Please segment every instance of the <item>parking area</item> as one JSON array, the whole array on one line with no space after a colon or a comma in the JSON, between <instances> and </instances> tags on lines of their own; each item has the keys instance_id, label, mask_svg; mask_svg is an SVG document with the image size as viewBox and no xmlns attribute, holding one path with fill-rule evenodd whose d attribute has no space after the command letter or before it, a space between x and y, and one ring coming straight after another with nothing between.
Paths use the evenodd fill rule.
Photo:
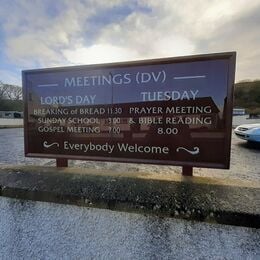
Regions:
<instances>
[{"instance_id":1,"label":"parking area","mask_svg":"<svg viewBox=\"0 0 260 260\"><path fill-rule=\"evenodd\" d=\"M231 155L230 170L217 169L199 168L194 168L193 171L194 176L212 177L225 180L230 179L231 184L233 179L235 179L243 181L258 182L260 183L260 144L248 144L247 142L237 138L233 132L232 134ZM169 166L156 165L136 164L128 164L118 163L82 161L70 161L71 166L92 168L100 170L106 169L118 172L130 172L137 171L141 174L149 173L153 173L157 176L163 175L164 177L168 176L170 179L173 174L181 174L181 167Z\"/></svg>"},{"instance_id":2,"label":"parking area","mask_svg":"<svg viewBox=\"0 0 260 260\"><path fill-rule=\"evenodd\" d=\"M248 144L247 142L237 138L233 133L232 135L231 158L230 170L199 168L194 168L194 175L199 176L212 177L222 179L229 179L232 183L232 179L236 179L245 181L258 182L260 183L260 144ZM0 164L17 164L38 165L55 166L55 160L36 158L24 158L23 137L23 128L14 128L12 129L0 129ZM82 167L104 171L109 170L122 173L122 175L127 172L140 172L140 175L146 175L146 173L154 173L158 178L161 175L171 178L172 174L181 174L181 167L156 165L140 164L112 163L108 162L88 161L83 161L69 160L69 166L76 167Z\"/></svg>"},{"instance_id":3,"label":"parking area","mask_svg":"<svg viewBox=\"0 0 260 260\"><path fill-rule=\"evenodd\" d=\"M255 181L260 182L260 143L252 144L238 138L232 132L231 156L230 170L205 169L195 169L195 174L201 176L209 176L207 177L213 176L217 178L234 179L244 180L249 181Z\"/></svg>"}]
</instances>

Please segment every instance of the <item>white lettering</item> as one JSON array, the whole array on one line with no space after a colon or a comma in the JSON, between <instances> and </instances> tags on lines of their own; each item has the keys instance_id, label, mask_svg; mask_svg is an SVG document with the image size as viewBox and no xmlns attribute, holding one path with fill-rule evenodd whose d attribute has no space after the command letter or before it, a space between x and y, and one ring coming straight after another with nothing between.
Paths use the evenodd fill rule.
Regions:
<instances>
[{"instance_id":1,"label":"white lettering","mask_svg":"<svg viewBox=\"0 0 260 260\"><path fill-rule=\"evenodd\" d=\"M169 149L168 147L150 146L145 146L134 144L136 145L130 145L127 143L118 143L117 145L120 152L140 153L144 153L161 154L167 154L169 153Z\"/></svg>"},{"instance_id":2,"label":"white lettering","mask_svg":"<svg viewBox=\"0 0 260 260\"><path fill-rule=\"evenodd\" d=\"M161 92L163 91L151 92L142 92L140 93L142 102L143 101L157 101L174 100L172 101L179 100L194 100L198 97L199 91L200 90L194 90L196 91L190 90L184 91L169 91Z\"/></svg>"}]
</instances>

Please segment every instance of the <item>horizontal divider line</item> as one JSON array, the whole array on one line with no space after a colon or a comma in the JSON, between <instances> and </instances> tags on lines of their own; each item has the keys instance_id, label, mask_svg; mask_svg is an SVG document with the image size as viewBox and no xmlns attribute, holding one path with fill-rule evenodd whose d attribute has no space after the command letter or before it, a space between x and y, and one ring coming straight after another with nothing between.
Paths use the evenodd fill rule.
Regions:
<instances>
[{"instance_id":1,"label":"horizontal divider line","mask_svg":"<svg viewBox=\"0 0 260 260\"><path fill-rule=\"evenodd\" d=\"M198 75L196 76L185 76L179 77L175 77L173 78L177 80L188 79L193 79L202 78L206 78L206 75Z\"/></svg>"},{"instance_id":2,"label":"horizontal divider line","mask_svg":"<svg viewBox=\"0 0 260 260\"><path fill-rule=\"evenodd\" d=\"M38 87L51 87L58 86L58 84L41 84L43 85L38 85Z\"/></svg>"}]
</instances>

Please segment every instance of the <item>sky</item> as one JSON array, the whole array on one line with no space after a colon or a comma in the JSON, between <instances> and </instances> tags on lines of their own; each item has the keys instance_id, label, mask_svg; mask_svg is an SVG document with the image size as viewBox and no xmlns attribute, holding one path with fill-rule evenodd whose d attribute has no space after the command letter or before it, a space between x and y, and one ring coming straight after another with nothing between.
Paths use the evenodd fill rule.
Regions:
<instances>
[{"instance_id":1,"label":"sky","mask_svg":"<svg viewBox=\"0 0 260 260\"><path fill-rule=\"evenodd\" d=\"M149 59L231 51L237 51L236 81L260 79L260 0L185 0L131 0L34 0L0 0L0 81L10 84L21 85L21 71L25 69L104 63L112 62Z\"/></svg>"}]
</instances>

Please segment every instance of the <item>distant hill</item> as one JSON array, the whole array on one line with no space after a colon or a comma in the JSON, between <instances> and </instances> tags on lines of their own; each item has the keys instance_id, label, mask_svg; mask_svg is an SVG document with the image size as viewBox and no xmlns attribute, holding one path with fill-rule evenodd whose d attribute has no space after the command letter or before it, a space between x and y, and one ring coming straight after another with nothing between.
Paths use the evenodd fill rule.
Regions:
<instances>
[{"instance_id":1,"label":"distant hill","mask_svg":"<svg viewBox=\"0 0 260 260\"><path fill-rule=\"evenodd\" d=\"M235 84L234 97L234 107L237 107L246 108L247 113L249 113L260 114L260 80L255 80L257 81L246 81L240 82Z\"/></svg>"}]
</instances>

